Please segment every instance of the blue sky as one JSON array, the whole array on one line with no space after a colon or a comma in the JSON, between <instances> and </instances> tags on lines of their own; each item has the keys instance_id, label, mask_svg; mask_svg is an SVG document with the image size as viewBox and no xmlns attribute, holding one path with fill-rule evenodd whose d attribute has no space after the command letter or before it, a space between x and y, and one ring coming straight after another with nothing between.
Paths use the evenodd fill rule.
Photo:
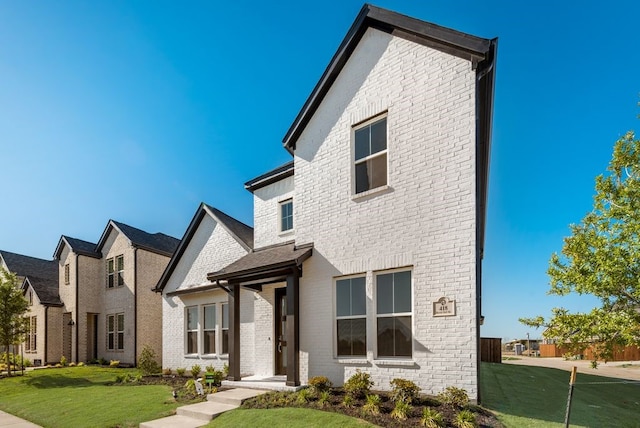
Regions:
<instances>
[{"instance_id":1,"label":"blue sky","mask_svg":"<svg viewBox=\"0 0 640 428\"><path fill-rule=\"evenodd\" d=\"M31 2L11 0L0 2L0 168L3 179L0 219L0 249L50 259L61 234L96 242L110 218L153 232L159 231L181 238L200 201L204 201L251 225L252 199L242 183L290 159L280 142L363 4L352 0L316 2L173 2L169 1ZM595 175L605 172L615 139L639 125L640 64L637 2L394 1L380 0L377 6L486 38L499 37L483 292L484 336L509 338L540 335L516 322L519 316L547 315L554 305L586 310L595 302L589 298L549 297L546 271L551 253L560 250L570 223L578 222L591 208Z\"/></svg>"}]
</instances>

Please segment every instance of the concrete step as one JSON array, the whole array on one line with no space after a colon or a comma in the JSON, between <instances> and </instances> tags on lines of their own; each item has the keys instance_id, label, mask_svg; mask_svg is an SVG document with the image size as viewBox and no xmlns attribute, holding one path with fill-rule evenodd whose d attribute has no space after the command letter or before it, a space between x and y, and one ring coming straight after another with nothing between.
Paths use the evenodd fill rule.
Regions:
<instances>
[{"instance_id":1,"label":"concrete step","mask_svg":"<svg viewBox=\"0 0 640 428\"><path fill-rule=\"evenodd\" d=\"M235 409L236 405L218 402L208 401L194 404L180 407L177 410L177 415L184 416L205 421L210 421L216 416L224 412Z\"/></svg>"},{"instance_id":2,"label":"concrete step","mask_svg":"<svg viewBox=\"0 0 640 428\"><path fill-rule=\"evenodd\" d=\"M211 402L224 404L236 406L236 407L241 405L243 401L257 396L265 393L268 391L261 390L238 388L235 389L227 390L208 395L207 400Z\"/></svg>"},{"instance_id":3,"label":"concrete step","mask_svg":"<svg viewBox=\"0 0 640 428\"><path fill-rule=\"evenodd\" d=\"M197 428L208 424L208 421L193 418L185 416L176 415L141 423L139 426L141 428Z\"/></svg>"}]
</instances>

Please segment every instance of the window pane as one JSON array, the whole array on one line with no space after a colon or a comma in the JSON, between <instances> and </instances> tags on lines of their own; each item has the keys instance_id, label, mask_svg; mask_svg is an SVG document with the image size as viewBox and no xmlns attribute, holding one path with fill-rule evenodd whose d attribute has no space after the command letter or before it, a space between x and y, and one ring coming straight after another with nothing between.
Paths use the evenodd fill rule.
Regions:
<instances>
[{"instance_id":1,"label":"window pane","mask_svg":"<svg viewBox=\"0 0 640 428\"><path fill-rule=\"evenodd\" d=\"M117 275L117 285L120 286L124 285L124 281L123 272L118 272Z\"/></svg>"},{"instance_id":2,"label":"window pane","mask_svg":"<svg viewBox=\"0 0 640 428\"><path fill-rule=\"evenodd\" d=\"M356 193L360 193L369 190L370 186L369 185L369 180L368 163L366 161L355 165Z\"/></svg>"},{"instance_id":3,"label":"window pane","mask_svg":"<svg viewBox=\"0 0 640 428\"><path fill-rule=\"evenodd\" d=\"M114 286L114 275L113 273L108 275L108 288L113 288Z\"/></svg>"},{"instance_id":4,"label":"window pane","mask_svg":"<svg viewBox=\"0 0 640 428\"><path fill-rule=\"evenodd\" d=\"M360 277L356 278L351 278L351 315L366 315L366 296L365 277Z\"/></svg>"},{"instance_id":5,"label":"window pane","mask_svg":"<svg viewBox=\"0 0 640 428\"><path fill-rule=\"evenodd\" d=\"M124 268L124 261L123 256L119 256L118 258L117 256L117 270L123 270Z\"/></svg>"},{"instance_id":6,"label":"window pane","mask_svg":"<svg viewBox=\"0 0 640 428\"><path fill-rule=\"evenodd\" d=\"M411 271L406 271L404 272L394 273L394 313L412 312L411 301Z\"/></svg>"},{"instance_id":7,"label":"window pane","mask_svg":"<svg viewBox=\"0 0 640 428\"><path fill-rule=\"evenodd\" d=\"M228 334L229 334L228 330L223 330L222 333L222 353L224 354L228 354L229 350L229 338Z\"/></svg>"},{"instance_id":8,"label":"window pane","mask_svg":"<svg viewBox=\"0 0 640 428\"><path fill-rule=\"evenodd\" d=\"M394 323L393 318L389 317L382 318L377 318L377 335L378 357L385 357L394 356Z\"/></svg>"},{"instance_id":9,"label":"window pane","mask_svg":"<svg viewBox=\"0 0 640 428\"><path fill-rule=\"evenodd\" d=\"M410 357L412 354L412 346L411 323L411 316L406 316L404 317L395 317L395 356L405 356Z\"/></svg>"},{"instance_id":10,"label":"window pane","mask_svg":"<svg viewBox=\"0 0 640 428\"><path fill-rule=\"evenodd\" d=\"M115 321L114 316L108 316L108 330L109 332L113 332L115 328Z\"/></svg>"},{"instance_id":11,"label":"window pane","mask_svg":"<svg viewBox=\"0 0 640 428\"><path fill-rule=\"evenodd\" d=\"M124 315L122 314L120 314L117 316L118 320L118 331L124 331Z\"/></svg>"},{"instance_id":12,"label":"window pane","mask_svg":"<svg viewBox=\"0 0 640 428\"><path fill-rule=\"evenodd\" d=\"M224 329L228 328L229 318L228 304L222 304L222 328Z\"/></svg>"},{"instance_id":13,"label":"window pane","mask_svg":"<svg viewBox=\"0 0 640 428\"><path fill-rule=\"evenodd\" d=\"M206 330L210 330L215 329L216 321L216 315L215 306L205 306L204 309L204 329Z\"/></svg>"},{"instance_id":14,"label":"window pane","mask_svg":"<svg viewBox=\"0 0 640 428\"><path fill-rule=\"evenodd\" d=\"M114 271L114 264L113 259L108 259L107 262L107 269L108 273L113 273Z\"/></svg>"},{"instance_id":15,"label":"window pane","mask_svg":"<svg viewBox=\"0 0 640 428\"><path fill-rule=\"evenodd\" d=\"M362 128L355 131L355 160L362 159L370 154L370 127L368 126L363 128Z\"/></svg>"},{"instance_id":16,"label":"window pane","mask_svg":"<svg viewBox=\"0 0 640 428\"><path fill-rule=\"evenodd\" d=\"M387 157L386 153L384 153L368 160L367 159L368 168L369 180L369 185L371 189L383 186L387 184Z\"/></svg>"},{"instance_id":17,"label":"window pane","mask_svg":"<svg viewBox=\"0 0 640 428\"><path fill-rule=\"evenodd\" d=\"M386 118L371 125L371 154L373 154L383 150L386 150L387 146L387 138L386 131L387 133L386 124Z\"/></svg>"},{"instance_id":18,"label":"window pane","mask_svg":"<svg viewBox=\"0 0 640 428\"><path fill-rule=\"evenodd\" d=\"M377 306L377 314L386 314L393 313L393 274L381 274L376 276L376 288L377 292L376 296Z\"/></svg>"},{"instance_id":19,"label":"window pane","mask_svg":"<svg viewBox=\"0 0 640 428\"><path fill-rule=\"evenodd\" d=\"M340 280L336 281L336 314L338 317L347 316L351 315L350 308L351 304L350 299L350 279Z\"/></svg>"},{"instance_id":20,"label":"window pane","mask_svg":"<svg viewBox=\"0 0 640 428\"><path fill-rule=\"evenodd\" d=\"M198 326L198 308L196 307L191 307L187 309L187 317L188 315L187 328L189 330L196 330Z\"/></svg>"},{"instance_id":21,"label":"window pane","mask_svg":"<svg viewBox=\"0 0 640 428\"><path fill-rule=\"evenodd\" d=\"M109 333L108 336L108 349L114 349L114 333Z\"/></svg>"},{"instance_id":22,"label":"window pane","mask_svg":"<svg viewBox=\"0 0 640 428\"><path fill-rule=\"evenodd\" d=\"M124 334L122 333L118 333L118 350L120 350L124 349Z\"/></svg>"},{"instance_id":23,"label":"window pane","mask_svg":"<svg viewBox=\"0 0 640 428\"><path fill-rule=\"evenodd\" d=\"M366 319L344 319L342 320L337 320L337 331L338 347L337 351L339 356L362 356L366 355Z\"/></svg>"},{"instance_id":24,"label":"window pane","mask_svg":"<svg viewBox=\"0 0 640 428\"><path fill-rule=\"evenodd\" d=\"M187 335L187 353L191 354L193 353L197 353L197 332L188 332Z\"/></svg>"},{"instance_id":25,"label":"window pane","mask_svg":"<svg viewBox=\"0 0 640 428\"><path fill-rule=\"evenodd\" d=\"M204 332L204 349L203 353L208 354L214 354L215 352L215 331L208 331Z\"/></svg>"}]
</instances>

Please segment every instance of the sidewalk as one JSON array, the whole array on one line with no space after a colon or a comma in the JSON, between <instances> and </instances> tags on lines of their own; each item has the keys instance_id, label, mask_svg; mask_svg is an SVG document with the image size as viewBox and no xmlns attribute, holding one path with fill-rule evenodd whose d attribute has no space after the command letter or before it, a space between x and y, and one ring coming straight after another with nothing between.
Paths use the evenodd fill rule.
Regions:
<instances>
[{"instance_id":1,"label":"sidewalk","mask_svg":"<svg viewBox=\"0 0 640 428\"><path fill-rule=\"evenodd\" d=\"M640 381L640 361L610 362L606 363L598 362L598 368L594 369L591 366L591 361L587 360L565 360L561 357L546 357L548 358L538 357L518 356L513 360L502 360L503 364L523 365L553 368L570 371L575 365L580 373L637 381Z\"/></svg>"},{"instance_id":2,"label":"sidewalk","mask_svg":"<svg viewBox=\"0 0 640 428\"><path fill-rule=\"evenodd\" d=\"M43 428L38 425L32 423L2 411L0 411L0 427L19 428Z\"/></svg>"}]
</instances>

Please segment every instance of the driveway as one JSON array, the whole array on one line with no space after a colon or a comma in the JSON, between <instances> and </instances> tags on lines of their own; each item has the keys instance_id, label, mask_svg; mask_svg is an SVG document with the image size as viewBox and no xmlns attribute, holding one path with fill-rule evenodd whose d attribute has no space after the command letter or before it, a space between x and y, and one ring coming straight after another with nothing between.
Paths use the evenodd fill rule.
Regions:
<instances>
[{"instance_id":1,"label":"driveway","mask_svg":"<svg viewBox=\"0 0 640 428\"><path fill-rule=\"evenodd\" d=\"M553 368L570 371L574 365L578 368L578 374L582 373L629 380L640 381L640 361L615 362L599 363L596 369L591 368L591 362L588 360L566 360L561 357L548 358L536 357L518 356L516 360L503 360L503 364L523 365Z\"/></svg>"}]
</instances>

